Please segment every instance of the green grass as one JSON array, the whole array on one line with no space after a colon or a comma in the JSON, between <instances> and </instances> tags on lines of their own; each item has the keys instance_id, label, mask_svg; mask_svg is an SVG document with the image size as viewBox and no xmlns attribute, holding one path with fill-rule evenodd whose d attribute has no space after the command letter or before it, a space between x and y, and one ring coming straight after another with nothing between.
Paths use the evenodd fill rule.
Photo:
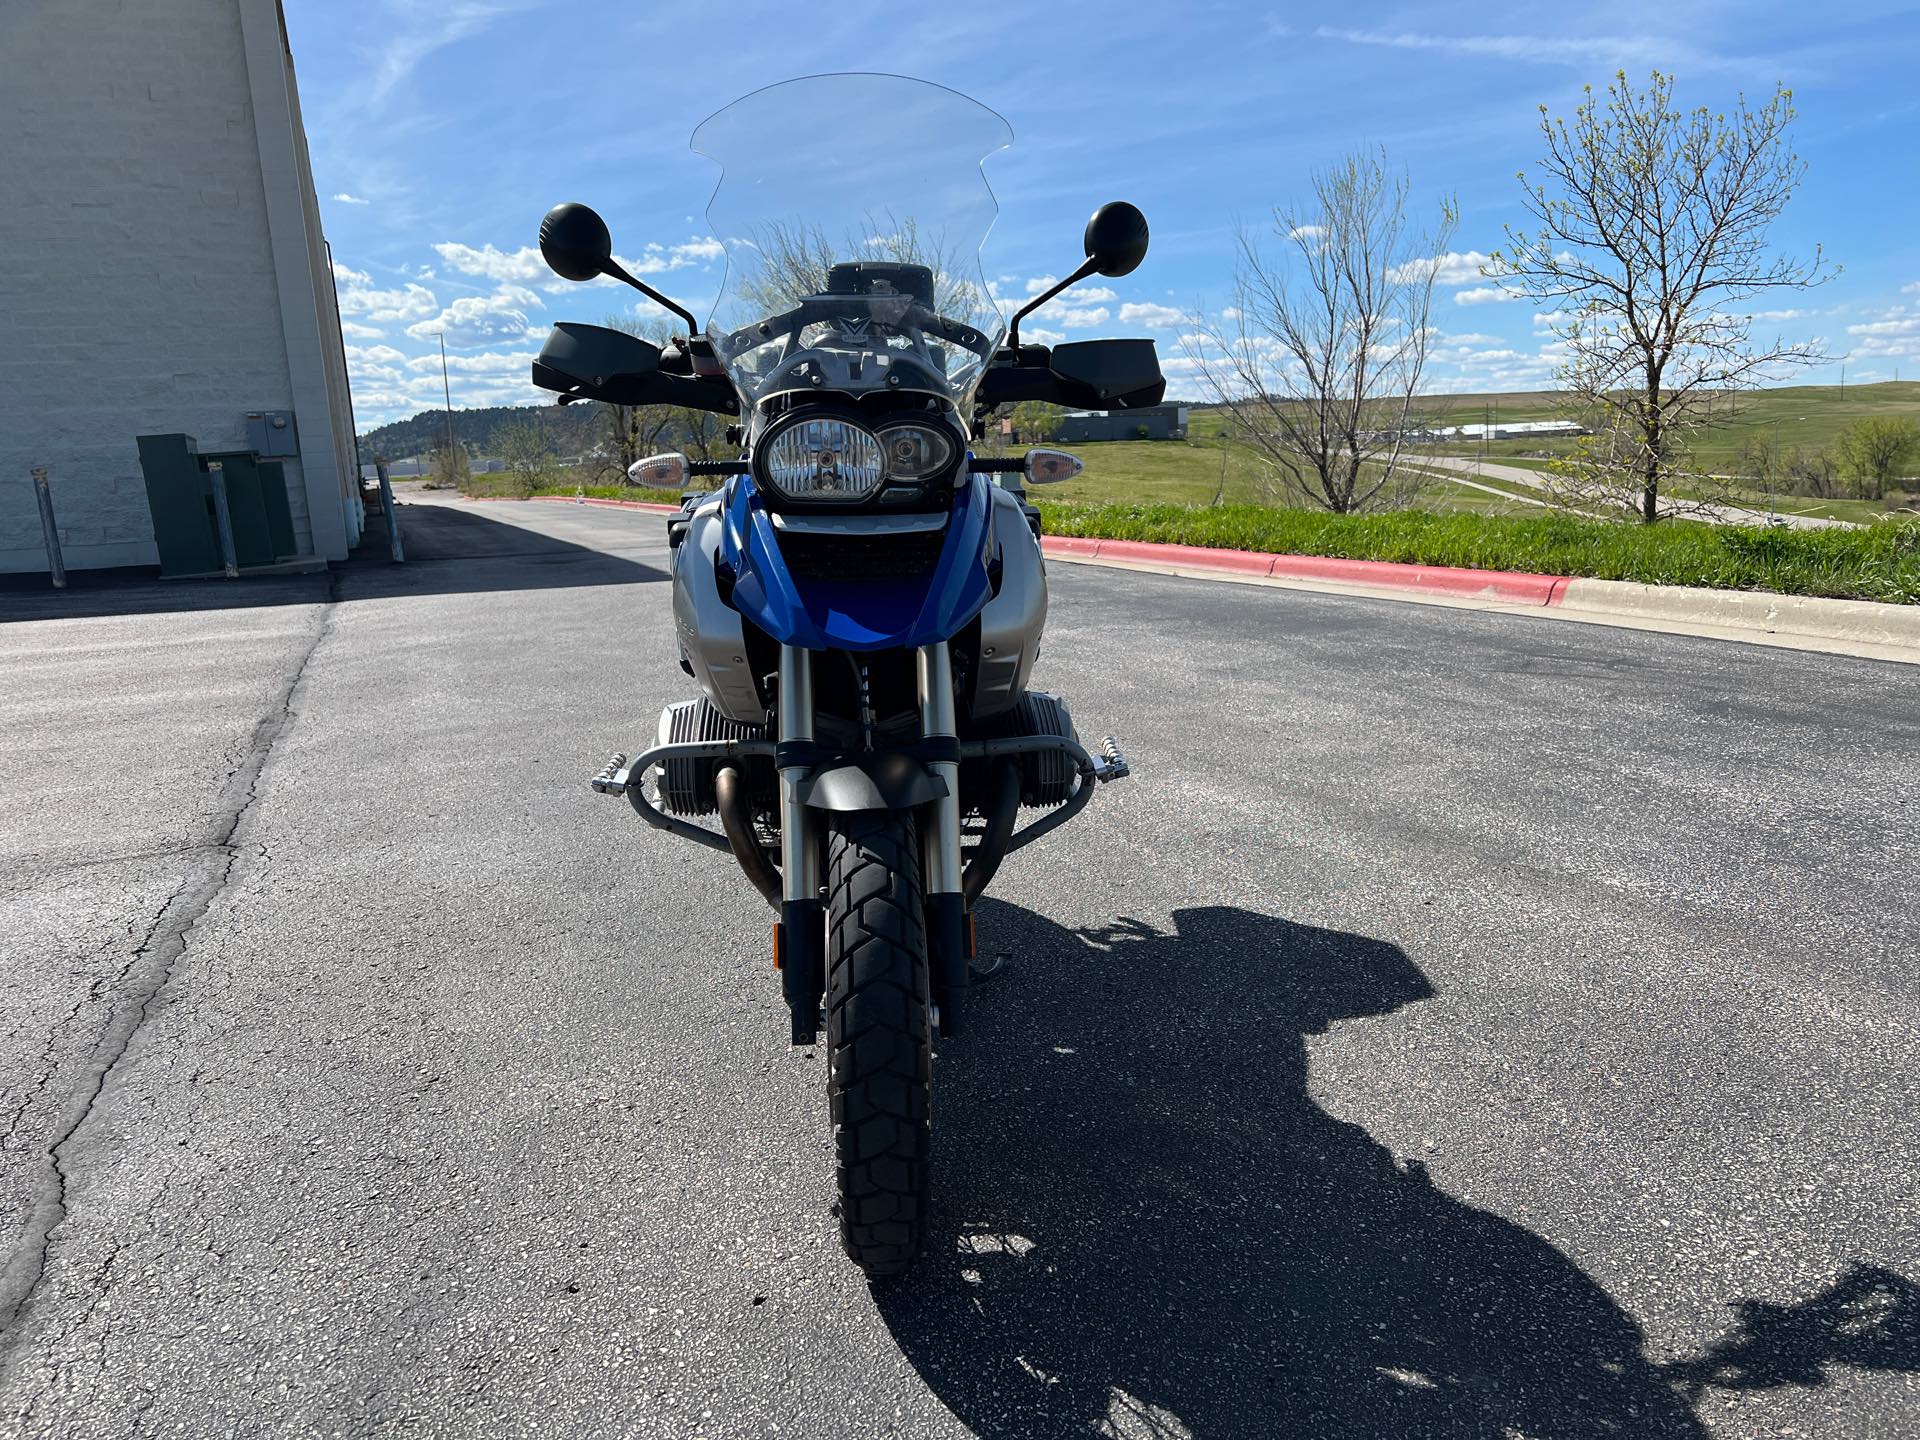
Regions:
<instances>
[{"instance_id":1,"label":"green grass","mask_svg":"<svg viewBox=\"0 0 1920 1440\"><path fill-rule=\"evenodd\" d=\"M1279 504L1291 504L1250 446L1223 438L1225 412L1195 407L1189 413L1189 440L1092 442L1067 446L1087 463L1083 475L1048 490L1051 498L1083 503L1180 504ZM1860 417L1891 414L1920 417L1920 382L1892 382L1870 385L1789 387L1741 394L1727 404L1725 425L1703 433L1692 447L1692 463L1717 475L1736 472L1742 447L1761 428L1773 433L1782 447L1829 451L1840 430ZM1490 415L1512 420L1560 418L1560 397L1550 391L1435 398L1429 418L1433 424L1477 423ZM1551 455L1570 450L1568 441L1512 440L1433 447L1433 453L1488 460L1544 471ZM1774 508L1864 523L1880 518L1888 508L1873 502L1776 496ZM1463 487L1438 484L1418 503L1427 509L1488 508ZM1756 492L1736 497L1737 502L1767 508L1768 498ZM1493 486L1523 495L1524 489L1492 480Z\"/></svg>"},{"instance_id":2,"label":"green grass","mask_svg":"<svg viewBox=\"0 0 1920 1440\"><path fill-rule=\"evenodd\" d=\"M1560 515L1499 516L1406 511L1360 517L1246 505L1194 508L1162 504L1075 505L1039 500L1047 533L1164 542L1274 553L1290 553L1626 580L1648 583L1766 591L1901 603L1920 603L1920 521L1892 522L1851 530L1796 531L1769 527L1733 527L1671 522L1652 527L1575 519Z\"/></svg>"},{"instance_id":3,"label":"green grass","mask_svg":"<svg viewBox=\"0 0 1920 1440\"><path fill-rule=\"evenodd\" d=\"M677 490L614 484L588 484L583 486L576 482L557 480L534 487L533 495L575 498L583 493L589 498L612 499L679 506L682 492ZM466 492L475 498L526 498L518 485L502 473L474 476Z\"/></svg>"}]
</instances>

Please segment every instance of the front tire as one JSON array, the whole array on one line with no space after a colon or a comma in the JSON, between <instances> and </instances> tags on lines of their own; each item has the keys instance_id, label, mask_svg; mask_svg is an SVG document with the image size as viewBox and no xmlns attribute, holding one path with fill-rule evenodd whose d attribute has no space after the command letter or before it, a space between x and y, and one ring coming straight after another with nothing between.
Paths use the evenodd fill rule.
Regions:
<instances>
[{"instance_id":1,"label":"front tire","mask_svg":"<svg viewBox=\"0 0 1920 1440\"><path fill-rule=\"evenodd\" d=\"M834 1132L842 1246L871 1279L905 1271L922 1247L926 1222L930 1146L931 1034L929 981L918 835L911 812L833 813L828 828L827 979L830 1113Z\"/></svg>"}]
</instances>

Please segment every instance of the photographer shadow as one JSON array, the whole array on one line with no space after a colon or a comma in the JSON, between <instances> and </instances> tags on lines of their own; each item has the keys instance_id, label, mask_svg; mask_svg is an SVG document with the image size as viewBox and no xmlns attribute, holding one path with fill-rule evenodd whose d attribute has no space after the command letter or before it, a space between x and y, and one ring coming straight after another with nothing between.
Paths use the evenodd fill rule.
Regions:
<instances>
[{"instance_id":1,"label":"photographer shadow","mask_svg":"<svg viewBox=\"0 0 1920 1440\"><path fill-rule=\"evenodd\" d=\"M1649 1362L1639 1325L1566 1255L1523 1227L1452 1198L1357 1127L1326 1114L1308 1093L1305 1039L1340 1021L1382 1016L1434 993L1398 946L1222 906L1176 911L1171 935L1131 920L1099 932L1071 932L1027 911L987 900L978 910L982 952L1011 955L1007 976L977 989L971 1028L939 1075L935 1193L940 1197L928 1254L909 1281L873 1293L903 1352L952 1411L980 1434L1015 1437L1100 1433L1122 1436L1701 1436L1691 1400L1730 1365L1791 1366L1770 1339L1807 1340L1809 1328L1774 1323L1763 1338L1686 1373Z\"/></svg>"}]
</instances>

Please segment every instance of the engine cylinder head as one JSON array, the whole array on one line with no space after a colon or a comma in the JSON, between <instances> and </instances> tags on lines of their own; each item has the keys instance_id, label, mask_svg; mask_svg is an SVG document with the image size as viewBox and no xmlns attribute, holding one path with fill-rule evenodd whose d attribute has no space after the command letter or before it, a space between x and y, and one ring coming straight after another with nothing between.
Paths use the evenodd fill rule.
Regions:
<instances>
[{"instance_id":1,"label":"engine cylinder head","mask_svg":"<svg viewBox=\"0 0 1920 1440\"><path fill-rule=\"evenodd\" d=\"M670 759L659 767L660 806L672 814L686 817L714 814L717 807L714 778L721 763L731 763L741 770L751 798L771 797L773 786L772 763L764 756L726 762L709 758ZM764 738L765 728L726 719L704 697L670 705L661 713L656 744Z\"/></svg>"}]
</instances>

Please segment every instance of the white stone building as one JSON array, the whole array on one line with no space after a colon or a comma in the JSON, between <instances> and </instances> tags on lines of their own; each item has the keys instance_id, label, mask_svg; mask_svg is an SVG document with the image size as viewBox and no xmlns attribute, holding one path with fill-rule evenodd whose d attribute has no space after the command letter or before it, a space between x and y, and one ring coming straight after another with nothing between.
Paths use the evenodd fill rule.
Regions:
<instances>
[{"instance_id":1,"label":"white stone building","mask_svg":"<svg viewBox=\"0 0 1920 1440\"><path fill-rule=\"evenodd\" d=\"M158 560L135 435L186 432L203 452L247 449L247 412L293 411L298 455L285 461L288 498L299 552L336 561L357 541L362 523L342 335L279 0L34 0L0 5L0 572L48 569L30 468L46 466L68 569L154 564Z\"/></svg>"}]
</instances>

